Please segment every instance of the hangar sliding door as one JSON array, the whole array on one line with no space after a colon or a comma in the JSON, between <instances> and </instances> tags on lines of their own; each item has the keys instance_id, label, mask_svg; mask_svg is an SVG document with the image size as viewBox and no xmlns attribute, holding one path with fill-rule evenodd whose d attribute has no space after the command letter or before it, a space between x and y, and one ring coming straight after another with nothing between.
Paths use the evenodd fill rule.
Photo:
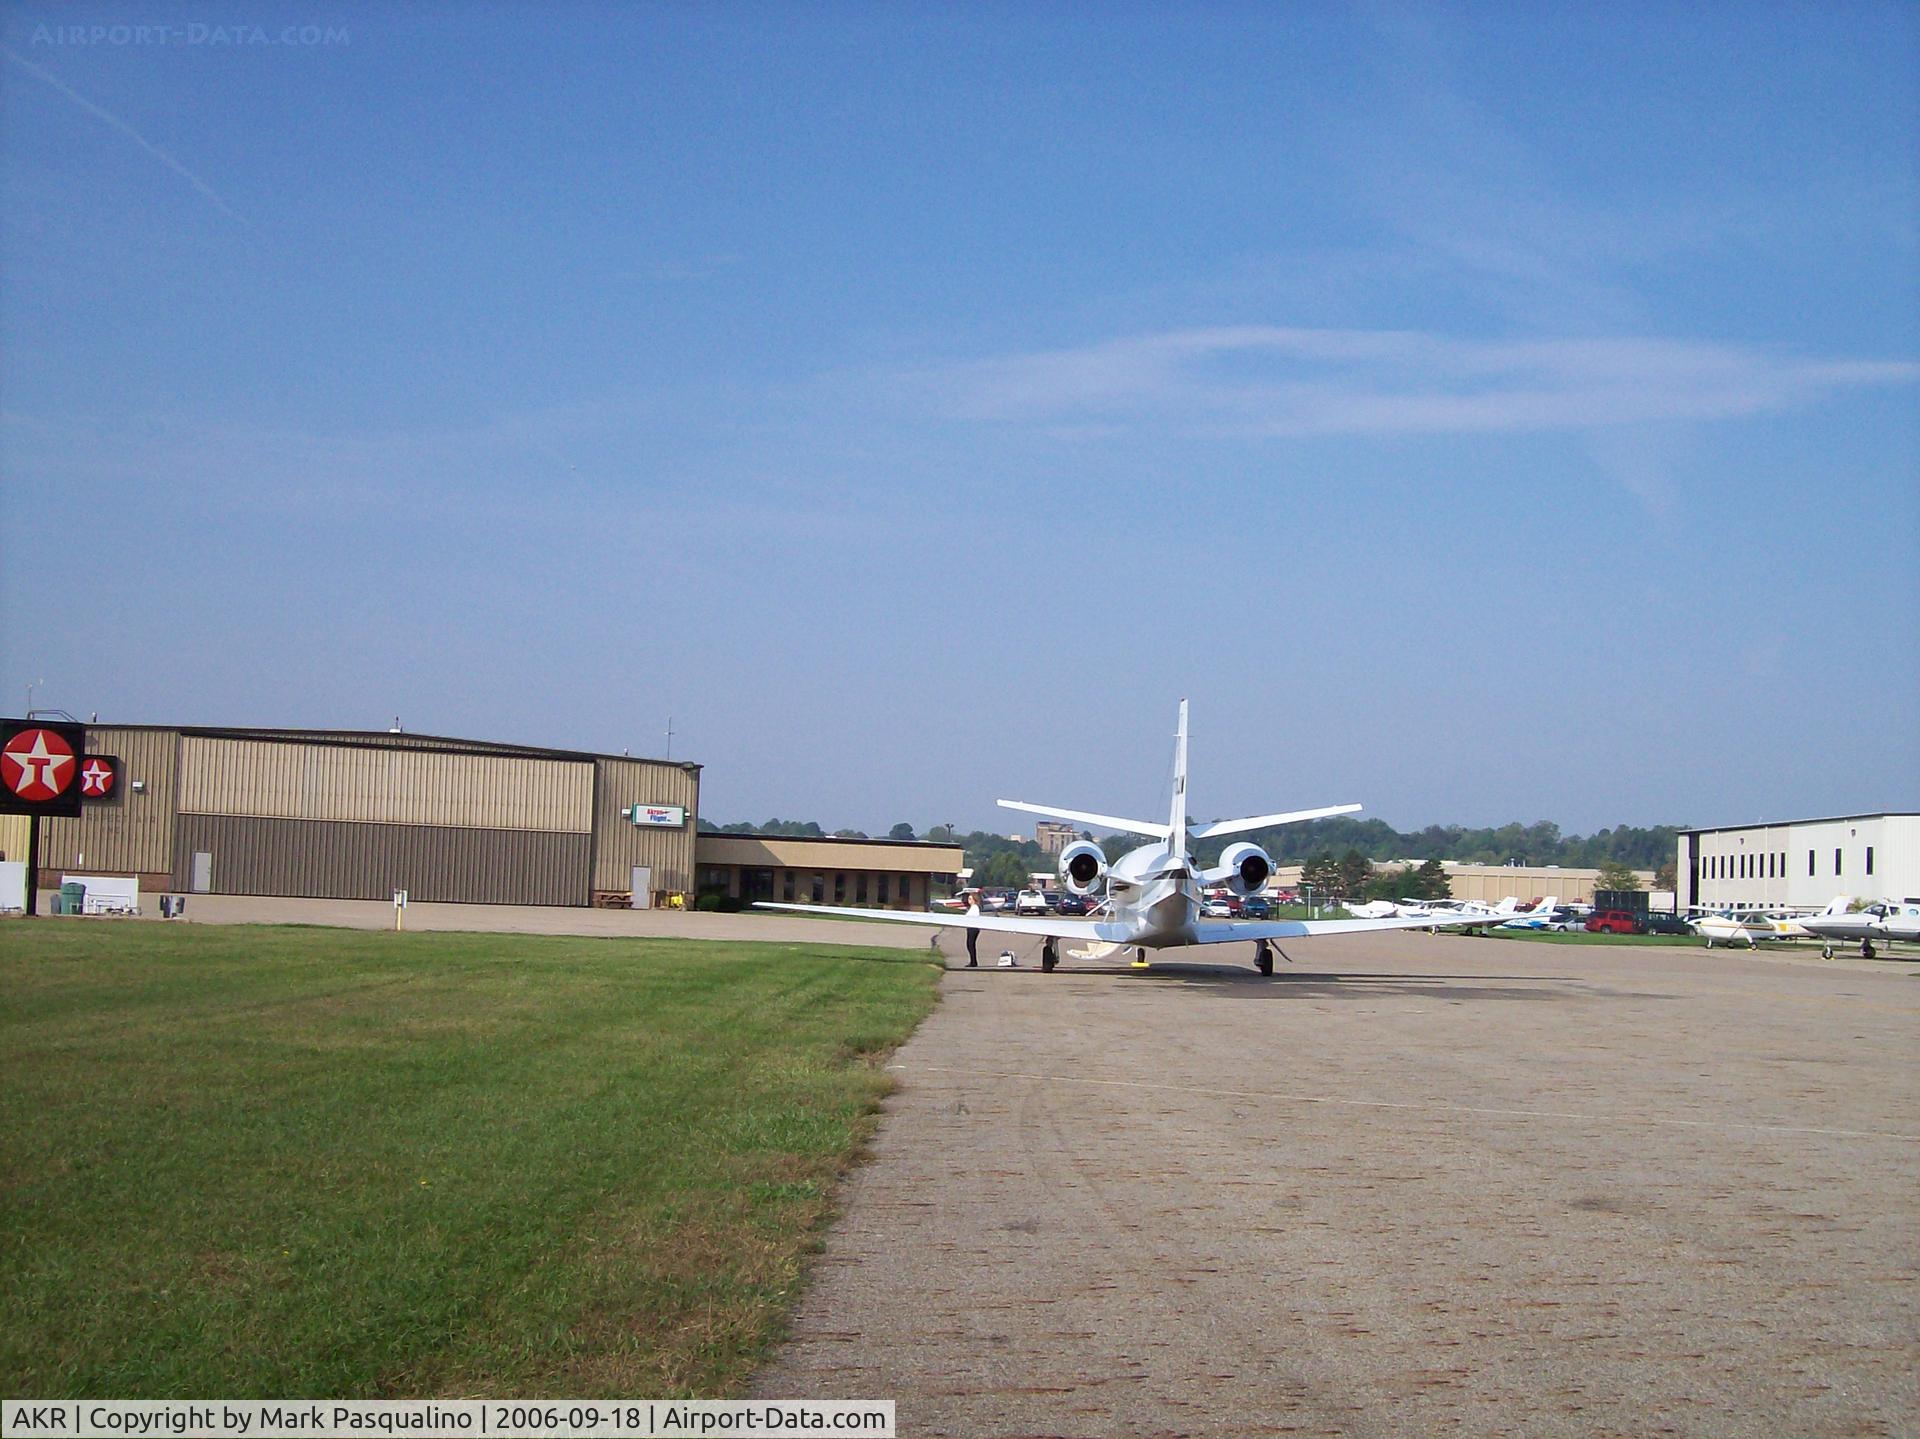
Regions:
<instances>
[{"instance_id":1,"label":"hangar sliding door","mask_svg":"<svg viewBox=\"0 0 1920 1439\"><path fill-rule=\"evenodd\" d=\"M592 764L564 759L332 743L186 736L182 742L175 856L209 855L217 893L383 900L403 888L414 900L585 905L591 860ZM175 885L185 887L191 875L175 874Z\"/></svg>"}]
</instances>

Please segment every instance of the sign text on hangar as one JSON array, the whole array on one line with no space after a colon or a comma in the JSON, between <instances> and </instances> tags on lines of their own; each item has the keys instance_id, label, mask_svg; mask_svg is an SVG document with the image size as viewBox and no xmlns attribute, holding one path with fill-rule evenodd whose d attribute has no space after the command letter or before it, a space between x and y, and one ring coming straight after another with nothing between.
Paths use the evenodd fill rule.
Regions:
<instances>
[{"instance_id":1,"label":"sign text on hangar","mask_svg":"<svg viewBox=\"0 0 1920 1439\"><path fill-rule=\"evenodd\" d=\"M684 827L686 822L685 806L651 805L635 804L630 808L622 811L623 817L628 817L636 826L667 827Z\"/></svg>"}]
</instances>

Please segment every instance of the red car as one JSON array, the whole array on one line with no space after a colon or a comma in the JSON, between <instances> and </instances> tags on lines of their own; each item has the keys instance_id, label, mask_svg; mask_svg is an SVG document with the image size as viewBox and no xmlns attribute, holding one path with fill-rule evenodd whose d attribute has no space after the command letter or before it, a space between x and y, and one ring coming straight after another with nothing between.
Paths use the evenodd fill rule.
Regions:
<instances>
[{"instance_id":1,"label":"red car","mask_svg":"<svg viewBox=\"0 0 1920 1439\"><path fill-rule=\"evenodd\" d=\"M1584 927L1589 933L1641 934L1647 931L1644 917L1631 911L1614 909L1597 911L1588 918Z\"/></svg>"}]
</instances>

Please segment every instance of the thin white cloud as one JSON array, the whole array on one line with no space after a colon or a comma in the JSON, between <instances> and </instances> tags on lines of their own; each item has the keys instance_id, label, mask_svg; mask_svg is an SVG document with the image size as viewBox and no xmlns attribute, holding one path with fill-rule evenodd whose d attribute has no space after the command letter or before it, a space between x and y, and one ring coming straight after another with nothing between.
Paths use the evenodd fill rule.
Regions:
<instances>
[{"instance_id":1,"label":"thin white cloud","mask_svg":"<svg viewBox=\"0 0 1920 1439\"><path fill-rule=\"evenodd\" d=\"M168 153L148 140L129 124L72 89L47 70L27 60L9 47L0 46L0 55L38 78L87 112L131 139L143 150L186 181L221 212L242 225L250 227L250 222L233 210L210 185Z\"/></svg>"},{"instance_id":2,"label":"thin white cloud","mask_svg":"<svg viewBox=\"0 0 1920 1439\"><path fill-rule=\"evenodd\" d=\"M1915 363L1810 358L1768 347L1701 343L1653 337L1500 341L1468 340L1414 331L1235 326L1135 336L1079 348L1030 353L909 372L902 381L932 404L958 418L1007 423L1086 424L1192 433L1287 435L1486 433L1600 429L1658 421L1727 419L1794 408L1843 390L1914 383L1920 372Z\"/></svg>"}]
</instances>

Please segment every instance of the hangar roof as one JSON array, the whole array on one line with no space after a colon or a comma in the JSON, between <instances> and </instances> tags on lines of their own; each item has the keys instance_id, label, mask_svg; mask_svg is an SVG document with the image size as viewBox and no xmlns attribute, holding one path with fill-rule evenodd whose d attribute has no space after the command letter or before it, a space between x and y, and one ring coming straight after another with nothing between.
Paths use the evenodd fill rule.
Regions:
<instances>
[{"instance_id":1,"label":"hangar roof","mask_svg":"<svg viewBox=\"0 0 1920 1439\"><path fill-rule=\"evenodd\" d=\"M575 760L621 760L670 766L693 772L703 769L701 764L635 755L624 755L400 731L271 727L195 726L87 722L86 728L93 730L170 730L196 737L367 747L394 747L527 758Z\"/></svg>"},{"instance_id":2,"label":"hangar roof","mask_svg":"<svg viewBox=\"0 0 1920 1439\"><path fill-rule=\"evenodd\" d=\"M1775 829L1793 826L1895 818L1907 818L1920 817L1920 812L1883 811L1867 813L1756 822L1744 824L1696 827L1679 829L1678 834L1693 835L1759 829Z\"/></svg>"}]
</instances>

